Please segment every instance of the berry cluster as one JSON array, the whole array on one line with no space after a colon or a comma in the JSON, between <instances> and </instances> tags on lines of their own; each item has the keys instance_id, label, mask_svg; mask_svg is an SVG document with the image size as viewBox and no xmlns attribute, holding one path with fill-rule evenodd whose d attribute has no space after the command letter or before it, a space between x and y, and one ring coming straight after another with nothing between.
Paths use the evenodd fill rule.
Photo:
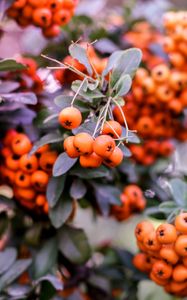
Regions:
<instances>
[{"instance_id":1,"label":"berry cluster","mask_svg":"<svg viewBox=\"0 0 187 300\"><path fill-rule=\"evenodd\" d=\"M131 145L129 147L133 155L133 158L140 164L147 166L152 165L155 161L156 160L161 157L166 157L166 158L171 155L174 149L174 147L172 143L168 140L159 141L155 140L150 140L143 142L143 144Z\"/></svg>"},{"instance_id":2,"label":"berry cluster","mask_svg":"<svg viewBox=\"0 0 187 300\"><path fill-rule=\"evenodd\" d=\"M162 37L158 30L153 27L152 25L145 21L140 21L136 23L135 23L129 31L124 34L123 38L125 42L125 43L129 43L129 44L142 50L143 55L142 59L143 61L150 69L155 66L161 63L163 63L163 58L155 54L152 50L151 45L159 43L162 41Z\"/></svg>"},{"instance_id":3,"label":"berry cluster","mask_svg":"<svg viewBox=\"0 0 187 300\"><path fill-rule=\"evenodd\" d=\"M182 11L178 12L168 12L165 14L163 19L164 25L166 32L166 36L164 39L163 44L164 50L168 53L171 64L176 68L182 70L186 71L187 53L186 37L187 21L187 12L185 11Z\"/></svg>"},{"instance_id":4,"label":"berry cluster","mask_svg":"<svg viewBox=\"0 0 187 300\"><path fill-rule=\"evenodd\" d=\"M118 221L122 221L128 219L133 213L140 212L144 210L146 205L146 201L145 199L142 191L141 188L136 185L129 185L125 187L122 194L121 195L121 206L115 205L112 206L111 213Z\"/></svg>"},{"instance_id":5,"label":"berry cluster","mask_svg":"<svg viewBox=\"0 0 187 300\"><path fill-rule=\"evenodd\" d=\"M51 38L59 35L60 31L60 26L63 26L70 22L71 19L74 14L76 6L79 2L76 0L19 0L14 0L13 4L7 11L7 15L11 18L15 19L21 27L26 27L29 25L34 25L41 28L44 36L47 38Z\"/></svg>"},{"instance_id":6,"label":"berry cluster","mask_svg":"<svg viewBox=\"0 0 187 300\"><path fill-rule=\"evenodd\" d=\"M136 152L135 156L138 155L143 157L148 151L151 155L154 162L153 155L156 159L157 155L162 155L166 156L171 153L172 145L169 145L168 139L174 138L180 140L186 140L187 136L187 131L181 119L182 114L187 105L186 94L187 96L187 77L186 73L175 69L171 69L165 64L161 64L154 67L150 73L145 68L139 68L136 74L134 82L133 81L132 92L127 97L127 103L122 109L126 117L128 123L131 128L136 128L139 135L141 137L146 141L145 146L147 145L146 149L141 149L133 146L132 149ZM115 107L113 112L116 120L123 125L123 119L120 111L118 107ZM158 144L163 145L163 149L157 149ZM141 158L137 160L144 162L144 159Z\"/></svg>"},{"instance_id":7,"label":"berry cluster","mask_svg":"<svg viewBox=\"0 0 187 300\"><path fill-rule=\"evenodd\" d=\"M100 75L105 68L107 64L107 59L105 58L100 58L95 51L92 45L89 45L89 46L85 43L80 43L81 46L87 49L87 54L92 65L95 71L95 73L97 73ZM63 68L65 69L60 69L55 71L54 75L57 80L63 85L64 84L71 84L73 81L82 79L82 76L79 75L67 68L68 69ZM72 66L79 71L80 71L85 74L87 74L87 72L86 67L77 60L71 57L72 56L68 56L64 58L63 63L63 64L68 66Z\"/></svg>"},{"instance_id":8,"label":"berry cluster","mask_svg":"<svg viewBox=\"0 0 187 300\"><path fill-rule=\"evenodd\" d=\"M142 222L137 225L135 231L138 246L142 252L136 255L133 260L134 265L141 271L148 273L151 279L159 285L164 287L166 292L182 297L187 296L187 252L187 213L181 213L175 218L174 225L167 223L162 224L155 230L151 222L145 221Z\"/></svg>"},{"instance_id":9,"label":"berry cluster","mask_svg":"<svg viewBox=\"0 0 187 300\"><path fill-rule=\"evenodd\" d=\"M74 136L68 136L64 141L64 149L67 154L70 158L75 158L79 157L79 161L81 166L85 168L95 168L100 167L102 163L110 167L116 167L122 162L123 158L123 153L121 149L116 145L115 140L121 136L122 132L122 128L120 124L116 121L110 120L105 123L101 131L101 135L95 138L89 134L85 132L78 133ZM71 106L63 109L59 115L59 122L61 126L69 130L72 130L80 126L82 120L82 116L80 111L76 107Z\"/></svg>"},{"instance_id":10,"label":"berry cluster","mask_svg":"<svg viewBox=\"0 0 187 300\"><path fill-rule=\"evenodd\" d=\"M15 198L20 204L29 209L35 209L41 212L47 213L48 209L48 205L47 200L45 195L46 189L49 179L51 175L53 165L57 157L57 153L55 151L51 151L48 145L46 145L38 149L34 155L28 155L32 147L32 143L26 134L16 132L15 130L9 130L6 135L3 141L3 147L1 151L1 155L3 159L3 163L0 169L0 174L2 181L9 184L13 189Z\"/></svg>"},{"instance_id":11,"label":"berry cluster","mask_svg":"<svg viewBox=\"0 0 187 300\"><path fill-rule=\"evenodd\" d=\"M21 92L27 91L31 91L37 94L39 94L43 91L44 87L44 83L37 73L38 66L35 60L31 58L22 57L18 57L20 58L17 58L17 62L24 64L27 68L23 70L14 72L10 72L6 73L0 77L3 80L9 80L18 82L20 86L19 88Z\"/></svg>"}]
</instances>

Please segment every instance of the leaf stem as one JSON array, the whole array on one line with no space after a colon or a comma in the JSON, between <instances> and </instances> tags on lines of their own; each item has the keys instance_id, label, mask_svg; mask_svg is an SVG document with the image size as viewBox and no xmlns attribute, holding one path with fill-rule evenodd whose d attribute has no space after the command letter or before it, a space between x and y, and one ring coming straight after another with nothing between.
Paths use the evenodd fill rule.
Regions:
<instances>
[{"instance_id":1,"label":"leaf stem","mask_svg":"<svg viewBox=\"0 0 187 300\"><path fill-rule=\"evenodd\" d=\"M84 78L79 87L73 98L71 102L71 106L73 106L74 103L82 88L86 80L86 78Z\"/></svg>"}]
</instances>

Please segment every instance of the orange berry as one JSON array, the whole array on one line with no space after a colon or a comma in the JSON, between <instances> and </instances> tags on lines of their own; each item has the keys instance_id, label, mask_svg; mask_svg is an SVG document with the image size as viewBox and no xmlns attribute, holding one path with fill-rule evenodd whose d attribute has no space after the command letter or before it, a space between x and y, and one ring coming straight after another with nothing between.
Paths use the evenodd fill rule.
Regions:
<instances>
[{"instance_id":1,"label":"orange berry","mask_svg":"<svg viewBox=\"0 0 187 300\"><path fill-rule=\"evenodd\" d=\"M103 159L95 153L94 152L88 155L81 155L80 158L80 165L85 168L97 168L101 166Z\"/></svg>"},{"instance_id":2,"label":"orange berry","mask_svg":"<svg viewBox=\"0 0 187 300\"><path fill-rule=\"evenodd\" d=\"M184 265L180 264L178 264L173 270L173 279L177 282L182 282L186 280L187 278L187 269Z\"/></svg>"},{"instance_id":3,"label":"orange berry","mask_svg":"<svg viewBox=\"0 0 187 300\"><path fill-rule=\"evenodd\" d=\"M81 113L77 108L71 107L67 107L62 110L59 115L59 122L61 125L63 127L67 129L74 129L78 127L79 127L82 121L82 117Z\"/></svg>"},{"instance_id":4,"label":"orange berry","mask_svg":"<svg viewBox=\"0 0 187 300\"><path fill-rule=\"evenodd\" d=\"M12 5L13 8L19 9L23 8L26 4L27 0L14 0L13 4Z\"/></svg>"},{"instance_id":5,"label":"orange berry","mask_svg":"<svg viewBox=\"0 0 187 300\"><path fill-rule=\"evenodd\" d=\"M41 7L45 7L45 6L47 2L47 0L39 0L41 1L35 0L27 0L28 4L29 4L34 7L36 8Z\"/></svg>"},{"instance_id":6,"label":"orange berry","mask_svg":"<svg viewBox=\"0 0 187 300\"><path fill-rule=\"evenodd\" d=\"M38 191L43 191L45 190L49 180L49 177L47 173L41 170L38 170L34 172L31 176L31 183L34 188Z\"/></svg>"},{"instance_id":7,"label":"orange berry","mask_svg":"<svg viewBox=\"0 0 187 300\"><path fill-rule=\"evenodd\" d=\"M162 244L167 244L174 243L176 241L177 237L177 232L175 228L176 227L171 224L163 224L161 225L157 228L156 233L158 241Z\"/></svg>"},{"instance_id":8,"label":"orange berry","mask_svg":"<svg viewBox=\"0 0 187 300\"><path fill-rule=\"evenodd\" d=\"M93 145L94 141L91 135L87 133L83 132L78 134L74 137L73 145L74 143L74 146L78 152L79 153L83 155L88 155L92 153L93 151Z\"/></svg>"},{"instance_id":9,"label":"orange berry","mask_svg":"<svg viewBox=\"0 0 187 300\"><path fill-rule=\"evenodd\" d=\"M116 121L110 120L105 123L102 131L102 135L109 135L113 138L115 139L119 138L122 134L122 128L120 124Z\"/></svg>"},{"instance_id":10,"label":"orange berry","mask_svg":"<svg viewBox=\"0 0 187 300\"><path fill-rule=\"evenodd\" d=\"M169 279L172 275L172 267L165 262L161 260L159 260L155 262L152 267L152 272L157 278L162 279Z\"/></svg>"},{"instance_id":11,"label":"orange berry","mask_svg":"<svg viewBox=\"0 0 187 300\"><path fill-rule=\"evenodd\" d=\"M180 235L177 239L175 243L175 251L176 251L178 255L183 256L187 256L187 235Z\"/></svg>"},{"instance_id":12,"label":"orange berry","mask_svg":"<svg viewBox=\"0 0 187 300\"><path fill-rule=\"evenodd\" d=\"M74 145L74 136L71 136L67 137L64 141L64 145L63 143L64 149L64 150L67 154L69 157L74 158L78 157L80 154L76 149Z\"/></svg>"},{"instance_id":13,"label":"orange berry","mask_svg":"<svg viewBox=\"0 0 187 300\"><path fill-rule=\"evenodd\" d=\"M151 75L153 79L153 80L159 83L160 83L164 82L168 80L170 75L170 71L168 67L164 64L160 64L162 65L159 65L153 68L152 73L151 71Z\"/></svg>"},{"instance_id":14,"label":"orange berry","mask_svg":"<svg viewBox=\"0 0 187 300\"><path fill-rule=\"evenodd\" d=\"M19 156L15 154L11 154L11 155L7 157L5 161L6 165L10 170L17 171L19 167L19 161L20 157Z\"/></svg>"},{"instance_id":15,"label":"orange berry","mask_svg":"<svg viewBox=\"0 0 187 300\"><path fill-rule=\"evenodd\" d=\"M150 258L144 253L140 253L136 254L133 258L133 264L136 268L142 272L146 272L150 271L152 266L151 265Z\"/></svg>"},{"instance_id":16,"label":"orange berry","mask_svg":"<svg viewBox=\"0 0 187 300\"><path fill-rule=\"evenodd\" d=\"M49 172L51 171L55 162L57 158L57 156L58 156L56 151L50 151L42 153L40 158L39 161L39 165L44 171Z\"/></svg>"},{"instance_id":17,"label":"orange berry","mask_svg":"<svg viewBox=\"0 0 187 300\"><path fill-rule=\"evenodd\" d=\"M174 249L174 246L171 246L170 244L168 245L163 245L160 251L160 254L161 258L168 262L168 263L173 264L175 265L179 260L179 256L177 254Z\"/></svg>"},{"instance_id":18,"label":"orange berry","mask_svg":"<svg viewBox=\"0 0 187 300\"><path fill-rule=\"evenodd\" d=\"M43 206L47 201L46 196L43 194L38 194L36 198L36 205L39 206Z\"/></svg>"},{"instance_id":19,"label":"orange berry","mask_svg":"<svg viewBox=\"0 0 187 300\"><path fill-rule=\"evenodd\" d=\"M69 11L65 9L61 9L54 13L53 20L54 23L59 25L61 26L65 25L70 21L71 17L71 15Z\"/></svg>"},{"instance_id":20,"label":"orange berry","mask_svg":"<svg viewBox=\"0 0 187 300\"><path fill-rule=\"evenodd\" d=\"M138 241L144 242L143 241L145 237L146 237L148 233L153 232L154 232L154 228L152 224L148 221L143 221L139 223L138 223L135 229L135 235Z\"/></svg>"},{"instance_id":21,"label":"orange berry","mask_svg":"<svg viewBox=\"0 0 187 300\"><path fill-rule=\"evenodd\" d=\"M147 249L147 250L156 251L160 250L161 246L161 245L157 239L156 234L156 232L154 231L149 232L145 237L144 236L143 242Z\"/></svg>"},{"instance_id":22,"label":"orange berry","mask_svg":"<svg viewBox=\"0 0 187 300\"><path fill-rule=\"evenodd\" d=\"M175 220L175 224L176 230L183 234L187 234L187 213L181 213L177 216L176 216Z\"/></svg>"},{"instance_id":23,"label":"orange berry","mask_svg":"<svg viewBox=\"0 0 187 300\"><path fill-rule=\"evenodd\" d=\"M15 183L18 187L23 188L27 188L31 186L31 180L30 175L26 174L22 171L18 171L15 176Z\"/></svg>"},{"instance_id":24,"label":"orange berry","mask_svg":"<svg viewBox=\"0 0 187 300\"><path fill-rule=\"evenodd\" d=\"M114 150L111 155L107 158L105 158L104 163L106 165L109 167L116 167L122 163L124 155L123 154L122 150L118 147L116 146L114 149Z\"/></svg>"},{"instance_id":25,"label":"orange berry","mask_svg":"<svg viewBox=\"0 0 187 300\"><path fill-rule=\"evenodd\" d=\"M27 153L31 150L32 146L31 142L28 137L24 134L17 134L15 138L13 138L11 145L11 147L13 151L16 155L23 155Z\"/></svg>"},{"instance_id":26,"label":"orange berry","mask_svg":"<svg viewBox=\"0 0 187 300\"><path fill-rule=\"evenodd\" d=\"M34 172L38 169L38 161L35 155L32 155L30 156L26 154L25 154L20 158L19 162L19 166L21 170L29 174L33 173Z\"/></svg>"},{"instance_id":27,"label":"orange berry","mask_svg":"<svg viewBox=\"0 0 187 300\"><path fill-rule=\"evenodd\" d=\"M93 149L96 154L104 158L109 158L112 154L116 146L115 147L115 142L112 137L111 137L107 135L99 135L95 140L93 144Z\"/></svg>"},{"instance_id":28,"label":"orange berry","mask_svg":"<svg viewBox=\"0 0 187 300\"><path fill-rule=\"evenodd\" d=\"M45 8L36 8L33 13L33 20L35 24L35 25L40 26L45 28L50 26L51 25L52 17L51 11L47 8L43 7Z\"/></svg>"},{"instance_id":29,"label":"orange berry","mask_svg":"<svg viewBox=\"0 0 187 300\"><path fill-rule=\"evenodd\" d=\"M33 201L34 199L36 194L33 188L24 188L16 187L14 190L15 196L18 200L29 201Z\"/></svg>"}]
</instances>

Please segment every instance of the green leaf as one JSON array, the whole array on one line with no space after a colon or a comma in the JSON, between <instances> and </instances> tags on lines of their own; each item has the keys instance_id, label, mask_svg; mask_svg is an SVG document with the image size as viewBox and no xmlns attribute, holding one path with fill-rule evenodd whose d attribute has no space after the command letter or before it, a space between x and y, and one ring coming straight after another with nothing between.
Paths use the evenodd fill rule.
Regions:
<instances>
[{"instance_id":1,"label":"green leaf","mask_svg":"<svg viewBox=\"0 0 187 300\"><path fill-rule=\"evenodd\" d=\"M103 77L105 77L114 67L115 66L122 55L123 54L123 50L118 50L120 51L116 51L109 57L107 65L102 74Z\"/></svg>"},{"instance_id":2,"label":"green leaf","mask_svg":"<svg viewBox=\"0 0 187 300\"><path fill-rule=\"evenodd\" d=\"M70 216L72 212L72 202L70 198L65 195L62 195L62 196L59 200L55 207L51 208L49 211L49 217L53 226L58 229L59 228L67 221Z\"/></svg>"},{"instance_id":3,"label":"green leaf","mask_svg":"<svg viewBox=\"0 0 187 300\"><path fill-rule=\"evenodd\" d=\"M174 203L176 202L171 201L167 201L162 203L159 205L159 211L163 213L168 214L172 213L177 207L178 206Z\"/></svg>"},{"instance_id":4,"label":"green leaf","mask_svg":"<svg viewBox=\"0 0 187 300\"><path fill-rule=\"evenodd\" d=\"M74 228L67 225L63 226L59 233L58 238L59 236L59 248L63 255L67 258L73 263L78 264L83 264L90 258L91 254L91 249L88 243L87 237L82 229Z\"/></svg>"},{"instance_id":5,"label":"green leaf","mask_svg":"<svg viewBox=\"0 0 187 300\"><path fill-rule=\"evenodd\" d=\"M174 200L177 204L178 206L183 208L186 207L187 207L187 184L185 182L178 178L175 178L170 180L170 188L172 195L172 196Z\"/></svg>"},{"instance_id":6,"label":"green leaf","mask_svg":"<svg viewBox=\"0 0 187 300\"><path fill-rule=\"evenodd\" d=\"M85 132L90 134L91 135L92 135L96 126L96 123L94 119L89 119L89 121L85 121L82 125L77 128L73 130L73 134L75 134L75 135L79 133Z\"/></svg>"},{"instance_id":7,"label":"green leaf","mask_svg":"<svg viewBox=\"0 0 187 300\"><path fill-rule=\"evenodd\" d=\"M53 176L56 177L64 174L68 172L77 161L77 158L73 159L71 158L64 152L59 155L53 167Z\"/></svg>"},{"instance_id":8,"label":"green leaf","mask_svg":"<svg viewBox=\"0 0 187 300\"><path fill-rule=\"evenodd\" d=\"M59 291L63 289L63 284L61 280L55 276L50 274L47 275L42 277L41 277L33 283L35 284L33 285L37 285L43 281L47 281L51 283L51 284L55 289Z\"/></svg>"},{"instance_id":9,"label":"green leaf","mask_svg":"<svg viewBox=\"0 0 187 300\"><path fill-rule=\"evenodd\" d=\"M4 59L0 61L0 72L9 71L17 71L26 69L26 66L20 63L19 63L12 59Z\"/></svg>"},{"instance_id":10,"label":"green leaf","mask_svg":"<svg viewBox=\"0 0 187 300\"><path fill-rule=\"evenodd\" d=\"M119 205L120 207L121 203L120 198L121 192L118 188L113 186L102 184L95 184L94 182L93 187L94 185L94 190L97 202L103 214L103 215L107 216L109 214L111 206L111 204Z\"/></svg>"},{"instance_id":11,"label":"green leaf","mask_svg":"<svg viewBox=\"0 0 187 300\"><path fill-rule=\"evenodd\" d=\"M62 109L63 109L70 106L72 101L73 96L72 98L72 96L64 95L59 95L61 96L57 96L54 100L55 104Z\"/></svg>"},{"instance_id":12,"label":"green leaf","mask_svg":"<svg viewBox=\"0 0 187 300\"><path fill-rule=\"evenodd\" d=\"M26 271L31 264L32 260L30 259L21 259L19 260L18 260L13 264L9 270L0 277L0 291L2 291L5 287L9 285L15 280L25 271Z\"/></svg>"},{"instance_id":13,"label":"green leaf","mask_svg":"<svg viewBox=\"0 0 187 300\"><path fill-rule=\"evenodd\" d=\"M1 252L0 253L0 275L1 275L9 269L15 261L17 256L17 252L16 249L12 248L7 248L7 249Z\"/></svg>"},{"instance_id":14,"label":"green leaf","mask_svg":"<svg viewBox=\"0 0 187 300\"><path fill-rule=\"evenodd\" d=\"M33 275L35 279L39 279L40 277L44 276L51 271L53 267L56 263L57 257L57 246L56 239L51 239L46 242L36 255L33 262Z\"/></svg>"},{"instance_id":15,"label":"green leaf","mask_svg":"<svg viewBox=\"0 0 187 300\"><path fill-rule=\"evenodd\" d=\"M64 140L64 138L60 133L56 132L57 133L50 133L44 136L38 141L33 145L33 147L30 152L30 155L34 154L39 148L47 144L51 144L60 142Z\"/></svg>"},{"instance_id":16,"label":"green leaf","mask_svg":"<svg viewBox=\"0 0 187 300\"><path fill-rule=\"evenodd\" d=\"M12 210L15 208L15 202L14 204L13 200L10 199L0 195L0 213L7 211Z\"/></svg>"},{"instance_id":17,"label":"green leaf","mask_svg":"<svg viewBox=\"0 0 187 300\"><path fill-rule=\"evenodd\" d=\"M37 103L37 98L35 94L31 92L23 92L21 93L15 93L1 94L2 99L5 101L11 102L15 102L31 105L36 105Z\"/></svg>"},{"instance_id":18,"label":"green leaf","mask_svg":"<svg viewBox=\"0 0 187 300\"><path fill-rule=\"evenodd\" d=\"M49 206L52 208L55 206L61 195L63 191L65 186L66 176L64 175L57 177L51 177L51 179L50 179L47 187L47 191L46 194Z\"/></svg>"},{"instance_id":19,"label":"green leaf","mask_svg":"<svg viewBox=\"0 0 187 300\"><path fill-rule=\"evenodd\" d=\"M79 93L79 95L83 97L85 99L91 102L92 102L93 99L101 98L105 97L105 95L101 93L99 89L89 90L88 88L87 91L84 91L82 88ZM80 86L81 82L80 80L77 80L72 83L72 90L76 93L78 90Z\"/></svg>"},{"instance_id":20,"label":"green leaf","mask_svg":"<svg viewBox=\"0 0 187 300\"><path fill-rule=\"evenodd\" d=\"M119 147L122 151L125 157L131 157L132 155L131 151L128 149L130 148L128 148L123 144L124 145L120 145Z\"/></svg>"},{"instance_id":21,"label":"green leaf","mask_svg":"<svg viewBox=\"0 0 187 300\"><path fill-rule=\"evenodd\" d=\"M131 79L130 75L126 74L122 76L121 77L117 82L114 88L115 97L125 96L129 91L131 87L132 83L132 79Z\"/></svg>"},{"instance_id":22,"label":"green leaf","mask_svg":"<svg viewBox=\"0 0 187 300\"><path fill-rule=\"evenodd\" d=\"M72 184L70 190L70 195L72 198L77 200L83 198L85 195L87 191L86 185L84 184L82 180L79 179L75 179Z\"/></svg>"},{"instance_id":23,"label":"green leaf","mask_svg":"<svg viewBox=\"0 0 187 300\"><path fill-rule=\"evenodd\" d=\"M106 177L110 174L109 169L104 166L102 166L96 169L87 169L81 168L78 166L77 166L71 170L70 174L78 177L84 179L88 179L99 178Z\"/></svg>"},{"instance_id":24,"label":"green leaf","mask_svg":"<svg viewBox=\"0 0 187 300\"><path fill-rule=\"evenodd\" d=\"M79 62L85 66L89 74L92 75L93 73L92 67L89 61L89 60L86 49L85 49L78 44L74 43L69 47L69 52L73 58L78 60Z\"/></svg>"},{"instance_id":25,"label":"green leaf","mask_svg":"<svg viewBox=\"0 0 187 300\"><path fill-rule=\"evenodd\" d=\"M114 87L115 85L122 76L126 74L129 74L131 77L134 76L135 72L137 69L141 61L142 55L142 53L140 49L134 48L130 48L132 49L125 50L123 53L116 62L116 64L113 69L111 79L111 86Z\"/></svg>"}]
</instances>

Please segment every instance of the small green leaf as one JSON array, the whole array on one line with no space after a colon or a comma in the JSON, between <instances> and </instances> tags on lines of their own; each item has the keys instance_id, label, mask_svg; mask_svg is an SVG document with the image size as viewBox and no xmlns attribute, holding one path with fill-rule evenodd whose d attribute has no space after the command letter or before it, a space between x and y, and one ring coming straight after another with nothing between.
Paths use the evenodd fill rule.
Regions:
<instances>
[{"instance_id":1,"label":"small green leaf","mask_svg":"<svg viewBox=\"0 0 187 300\"><path fill-rule=\"evenodd\" d=\"M61 195L63 191L65 186L66 176L64 175L57 177L51 177L51 179L50 179L47 187L47 191L46 194L49 205L51 208L55 206Z\"/></svg>"},{"instance_id":2,"label":"small green leaf","mask_svg":"<svg viewBox=\"0 0 187 300\"><path fill-rule=\"evenodd\" d=\"M74 175L80 178L85 179L89 179L98 178L107 177L110 173L109 174L109 169L103 166L100 167L96 169L87 169L81 168L78 166L74 168L73 168L70 173L72 175Z\"/></svg>"},{"instance_id":3,"label":"small green leaf","mask_svg":"<svg viewBox=\"0 0 187 300\"><path fill-rule=\"evenodd\" d=\"M61 96L57 96L54 100L55 104L62 109L70 106L72 101L73 96L72 98L72 96L64 95L59 95Z\"/></svg>"},{"instance_id":4,"label":"small green leaf","mask_svg":"<svg viewBox=\"0 0 187 300\"><path fill-rule=\"evenodd\" d=\"M115 66L122 55L123 54L123 50L118 50L120 51L116 51L109 57L107 65L102 74L103 77L105 77L114 67Z\"/></svg>"},{"instance_id":5,"label":"small green leaf","mask_svg":"<svg viewBox=\"0 0 187 300\"><path fill-rule=\"evenodd\" d=\"M62 228L59 232L58 239L59 237L59 249L65 257L66 257L73 263L78 264L82 264L84 263L90 258L91 254L91 249L88 243L87 237L82 229L74 228L66 225L62 227Z\"/></svg>"},{"instance_id":6,"label":"small green leaf","mask_svg":"<svg viewBox=\"0 0 187 300\"><path fill-rule=\"evenodd\" d=\"M99 89L89 90L88 88L87 91L84 91L84 89L81 89L79 93L79 95L83 97L85 99L91 102L92 102L93 99L101 98L105 97L105 95L101 93ZM80 86L81 82L80 80L77 80L72 83L72 90L76 93L78 90Z\"/></svg>"},{"instance_id":7,"label":"small green leaf","mask_svg":"<svg viewBox=\"0 0 187 300\"><path fill-rule=\"evenodd\" d=\"M64 138L61 134L56 132L57 133L50 133L44 136L38 141L33 145L33 147L30 152L30 155L34 154L39 148L47 144L51 144L60 142L64 140Z\"/></svg>"},{"instance_id":8,"label":"small green leaf","mask_svg":"<svg viewBox=\"0 0 187 300\"><path fill-rule=\"evenodd\" d=\"M26 69L26 66L20 63L19 63L12 59L4 59L0 61L0 72L11 71L17 71Z\"/></svg>"},{"instance_id":9,"label":"small green leaf","mask_svg":"<svg viewBox=\"0 0 187 300\"><path fill-rule=\"evenodd\" d=\"M176 202L171 201L167 201L162 203L159 205L159 211L163 213L168 214L172 213L177 207L178 206L174 203Z\"/></svg>"},{"instance_id":10,"label":"small green leaf","mask_svg":"<svg viewBox=\"0 0 187 300\"><path fill-rule=\"evenodd\" d=\"M83 198L85 195L87 190L86 186L83 182L83 181L79 179L75 179L72 184L70 190L70 195L72 198L77 200Z\"/></svg>"},{"instance_id":11,"label":"small green leaf","mask_svg":"<svg viewBox=\"0 0 187 300\"><path fill-rule=\"evenodd\" d=\"M69 50L70 53L73 58L78 60L79 62L85 66L89 74L92 75L93 73L92 67L89 61L88 55L87 54L87 50L80 46L79 44L73 43L74 44L70 45Z\"/></svg>"},{"instance_id":12,"label":"small green leaf","mask_svg":"<svg viewBox=\"0 0 187 300\"><path fill-rule=\"evenodd\" d=\"M94 119L89 119L89 121L86 121L77 128L73 130L73 132L75 135L79 133L85 132L90 134L91 135L92 135L96 126L96 123Z\"/></svg>"},{"instance_id":13,"label":"small green leaf","mask_svg":"<svg viewBox=\"0 0 187 300\"><path fill-rule=\"evenodd\" d=\"M132 77L133 77L141 61L142 57L142 53L140 49L134 48L130 48L132 49L125 50L123 53L116 62L116 63L113 69L111 79L111 85L113 88L118 81L123 75L128 74Z\"/></svg>"},{"instance_id":14,"label":"small green leaf","mask_svg":"<svg viewBox=\"0 0 187 300\"><path fill-rule=\"evenodd\" d=\"M0 275L1 275L10 268L15 261L17 256L17 252L16 249L12 248L7 248L7 249L1 252L0 253Z\"/></svg>"},{"instance_id":15,"label":"small green leaf","mask_svg":"<svg viewBox=\"0 0 187 300\"><path fill-rule=\"evenodd\" d=\"M25 271L26 271L31 264L32 260L30 259L21 259L19 260L18 260L13 264L9 270L0 277L0 291L1 291L7 286L13 282L15 280Z\"/></svg>"},{"instance_id":16,"label":"small green leaf","mask_svg":"<svg viewBox=\"0 0 187 300\"><path fill-rule=\"evenodd\" d=\"M185 182L178 178L174 178L176 179L171 179L170 184L170 188L172 195L172 196L174 200L177 204L178 206L182 208L186 207L187 209L187 184Z\"/></svg>"},{"instance_id":17,"label":"small green leaf","mask_svg":"<svg viewBox=\"0 0 187 300\"><path fill-rule=\"evenodd\" d=\"M122 76L121 77L116 84L114 88L115 92L114 90L115 97L121 96L125 96L129 91L131 87L132 83L132 79L131 79L130 75L126 74Z\"/></svg>"},{"instance_id":18,"label":"small green leaf","mask_svg":"<svg viewBox=\"0 0 187 300\"><path fill-rule=\"evenodd\" d=\"M49 211L49 216L53 226L58 229L59 228L67 221L70 216L72 212L72 202L70 198L66 196L62 196L59 200L55 207L51 208Z\"/></svg>"},{"instance_id":19,"label":"small green leaf","mask_svg":"<svg viewBox=\"0 0 187 300\"><path fill-rule=\"evenodd\" d=\"M43 276L50 272L51 272L53 266L55 265L57 257L57 246L56 239L51 239L46 242L36 255L33 262L33 275L35 279L38 279Z\"/></svg>"},{"instance_id":20,"label":"small green leaf","mask_svg":"<svg viewBox=\"0 0 187 300\"><path fill-rule=\"evenodd\" d=\"M120 145L119 147L122 151L125 157L131 157L132 155L131 151L128 149L130 148L128 148L123 144L124 145Z\"/></svg>"},{"instance_id":21,"label":"small green leaf","mask_svg":"<svg viewBox=\"0 0 187 300\"><path fill-rule=\"evenodd\" d=\"M5 101L11 102L15 102L31 105L36 105L37 103L37 98L35 94L31 92L21 92L23 93L19 92L21 93L15 93L1 94L2 99Z\"/></svg>"},{"instance_id":22,"label":"small green leaf","mask_svg":"<svg viewBox=\"0 0 187 300\"><path fill-rule=\"evenodd\" d=\"M64 152L59 155L53 167L53 176L56 177L57 177L66 173L70 170L77 161L77 158L73 159L71 158Z\"/></svg>"}]
</instances>

